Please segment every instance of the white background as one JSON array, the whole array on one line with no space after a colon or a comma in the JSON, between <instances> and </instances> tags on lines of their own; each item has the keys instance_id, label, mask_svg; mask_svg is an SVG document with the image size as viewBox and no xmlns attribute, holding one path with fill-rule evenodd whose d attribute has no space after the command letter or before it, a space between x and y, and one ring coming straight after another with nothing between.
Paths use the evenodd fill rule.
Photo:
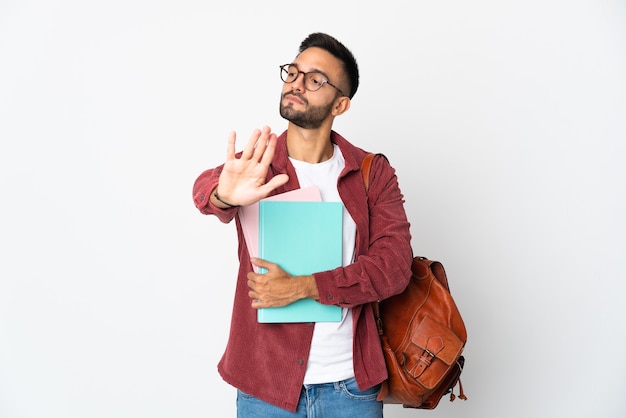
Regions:
<instances>
[{"instance_id":1,"label":"white background","mask_svg":"<svg viewBox=\"0 0 626 418\"><path fill-rule=\"evenodd\" d=\"M424 412L386 406L386 417L625 417L626 334L624 298L626 275L626 4L622 1L585 0L497 1L320 1L315 2L148 0L78 1L0 0L0 160L2 201L0 223L0 418L195 417L234 417L235 391L217 375L216 366L226 343L237 263L234 227L198 213L191 200L191 185L200 172L223 161L228 130L237 130L241 146L253 128L268 124L279 134L287 125L277 114L280 85L278 65L292 60L302 39L315 30L331 33L351 48L360 63L362 84L349 112L336 121L335 129L354 143L371 151L385 153L397 170L412 228L415 253L443 261L468 329L467 362L462 379L469 401L442 402L436 411Z\"/></svg>"}]
</instances>

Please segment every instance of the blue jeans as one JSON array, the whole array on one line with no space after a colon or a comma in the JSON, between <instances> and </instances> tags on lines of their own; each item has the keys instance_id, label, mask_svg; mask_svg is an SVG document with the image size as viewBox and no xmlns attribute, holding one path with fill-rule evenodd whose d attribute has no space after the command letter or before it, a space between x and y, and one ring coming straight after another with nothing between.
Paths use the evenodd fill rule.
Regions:
<instances>
[{"instance_id":1,"label":"blue jeans","mask_svg":"<svg viewBox=\"0 0 626 418\"><path fill-rule=\"evenodd\" d=\"M315 418L319 417L330 418L383 418L383 403L375 399L380 389L379 385L361 392L358 388L354 377L346 380L332 383L305 385L301 392L297 412L291 412L273 405L269 404L241 391L237 391L237 418Z\"/></svg>"}]
</instances>

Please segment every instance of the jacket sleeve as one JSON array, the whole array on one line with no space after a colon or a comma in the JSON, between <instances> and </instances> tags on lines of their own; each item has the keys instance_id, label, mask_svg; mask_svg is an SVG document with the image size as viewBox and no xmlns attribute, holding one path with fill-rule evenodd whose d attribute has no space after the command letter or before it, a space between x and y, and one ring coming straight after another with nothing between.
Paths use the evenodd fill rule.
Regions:
<instances>
[{"instance_id":1,"label":"jacket sleeve","mask_svg":"<svg viewBox=\"0 0 626 418\"><path fill-rule=\"evenodd\" d=\"M203 214L217 216L220 221L226 223L231 222L238 210L238 207L223 209L218 207L211 203L210 195L218 184L223 165L220 166L204 171L195 181L193 186L192 195L194 203L198 210Z\"/></svg>"},{"instance_id":2,"label":"jacket sleeve","mask_svg":"<svg viewBox=\"0 0 626 418\"><path fill-rule=\"evenodd\" d=\"M355 262L347 266L315 274L321 303L350 307L390 297L403 291L410 279L412 258L410 227L404 208L404 199L399 187L395 171L385 158L374 158L371 170L369 190L367 194L367 204L361 203L351 212L357 224L357 252ZM359 171L351 177L350 187L356 188L365 193ZM353 196L360 195L354 191Z\"/></svg>"}]
</instances>

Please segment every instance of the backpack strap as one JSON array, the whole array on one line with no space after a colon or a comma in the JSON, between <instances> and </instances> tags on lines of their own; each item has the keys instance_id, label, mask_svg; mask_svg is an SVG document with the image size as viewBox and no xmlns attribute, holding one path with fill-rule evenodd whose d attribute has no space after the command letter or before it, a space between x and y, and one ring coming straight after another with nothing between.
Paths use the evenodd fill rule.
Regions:
<instances>
[{"instance_id":1,"label":"backpack strap","mask_svg":"<svg viewBox=\"0 0 626 418\"><path fill-rule=\"evenodd\" d=\"M365 187L366 192L368 191L370 174L372 162L376 154L371 153L367 155L366 155L361 164L361 173Z\"/></svg>"}]
</instances>

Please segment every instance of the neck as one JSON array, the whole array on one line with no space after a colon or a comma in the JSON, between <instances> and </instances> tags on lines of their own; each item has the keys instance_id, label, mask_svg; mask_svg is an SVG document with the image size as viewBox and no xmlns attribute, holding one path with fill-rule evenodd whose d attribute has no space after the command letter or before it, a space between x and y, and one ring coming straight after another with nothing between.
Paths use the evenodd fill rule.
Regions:
<instances>
[{"instance_id":1,"label":"neck","mask_svg":"<svg viewBox=\"0 0 626 418\"><path fill-rule=\"evenodd\" d=\"M287 132L287 148L289 157L298 160L313 164L323 162L333 157L333 145L330 139L330 129L317 129L313 130L307 129L303 129L290 123Z\"/></svg>"}]
</instances>

